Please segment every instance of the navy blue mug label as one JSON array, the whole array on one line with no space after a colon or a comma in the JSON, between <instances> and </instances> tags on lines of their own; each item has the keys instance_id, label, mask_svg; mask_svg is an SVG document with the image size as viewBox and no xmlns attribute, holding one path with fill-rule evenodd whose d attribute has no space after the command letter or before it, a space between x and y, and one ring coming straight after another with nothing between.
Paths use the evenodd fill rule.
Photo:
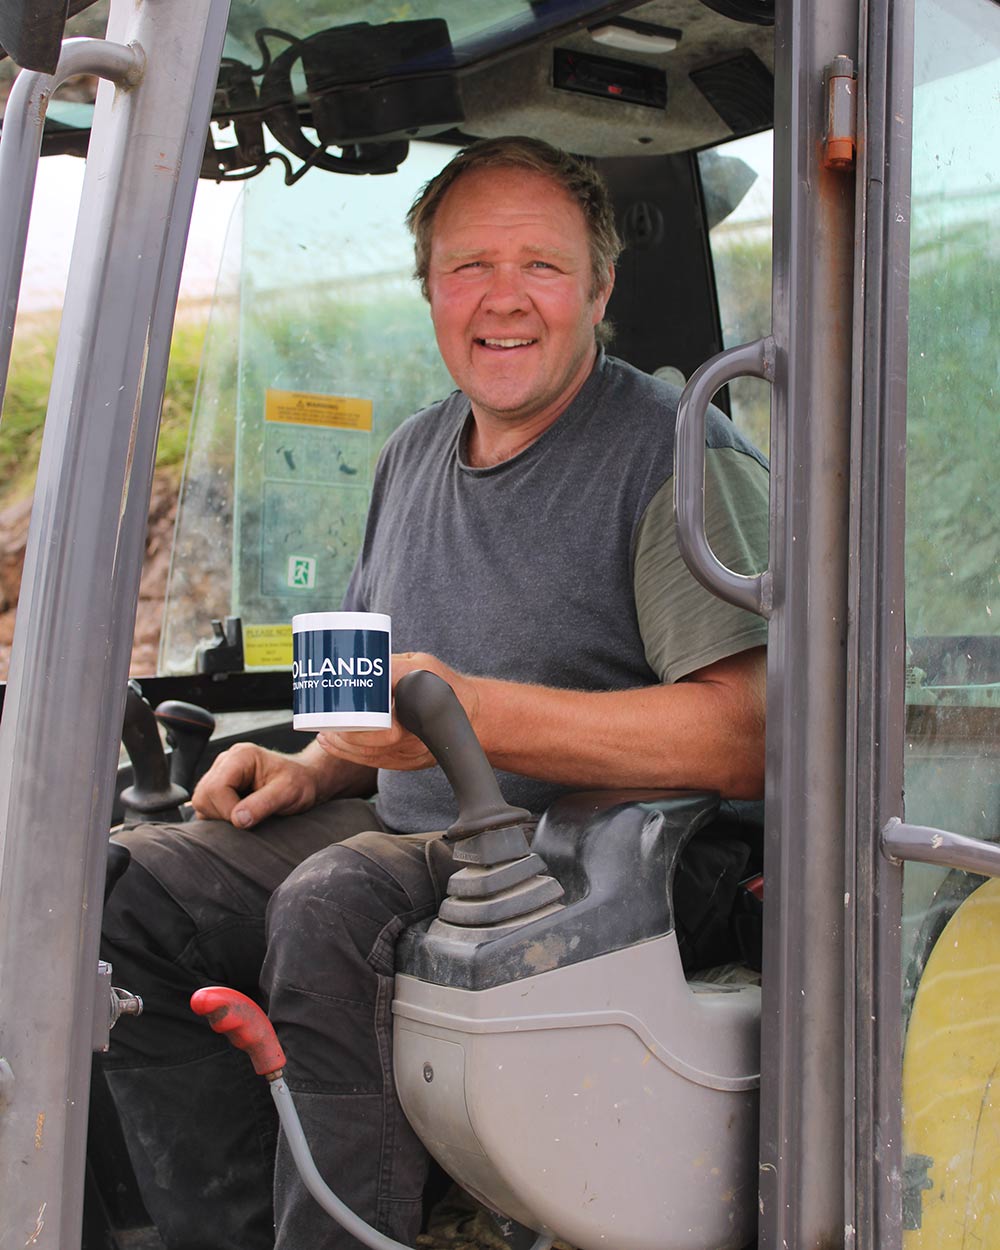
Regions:
<instances>
[{"instance_id":1,"label":"navy blue mug label","mask_svg":"<svg viewBox=\"0 0 1000 1250\"><path fill-rule=\"evenodd\" d=\"M391 726L390 632L387 627L339 627L343 624L354 625L362 613L327 614L311 613L293 620L293 723L296 728L375 729ZM338 627L325 627L330 617Z\"/></svg>"}]
</instances>

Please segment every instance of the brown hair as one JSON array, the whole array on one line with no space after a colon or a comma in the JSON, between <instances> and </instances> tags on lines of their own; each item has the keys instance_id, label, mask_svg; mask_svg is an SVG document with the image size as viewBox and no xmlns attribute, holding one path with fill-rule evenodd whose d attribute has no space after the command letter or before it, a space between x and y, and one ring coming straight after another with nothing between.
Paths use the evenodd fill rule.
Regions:
<instances>
[{"instance_id":1,"label":"brown hair","mask_svg":"<svg viewBox=\"0 0 1000 1250\"><path fill-rule=\"evenodd\" d=\"M428 296L427 282L434 220L445 194L460 177L476 169L506 167L524 169L548 176L566 191L582 210L589 234L592 275L592 295L596 295L603 286L622 249L622 244L615 226L613 209L606 183L591 165L543 141L523 136L509 136L475 142L460 151L447 166L424 186L408 211L406 224L415 238L415 277L419 280L424 297Z\"/></svg>"}]
</instances>

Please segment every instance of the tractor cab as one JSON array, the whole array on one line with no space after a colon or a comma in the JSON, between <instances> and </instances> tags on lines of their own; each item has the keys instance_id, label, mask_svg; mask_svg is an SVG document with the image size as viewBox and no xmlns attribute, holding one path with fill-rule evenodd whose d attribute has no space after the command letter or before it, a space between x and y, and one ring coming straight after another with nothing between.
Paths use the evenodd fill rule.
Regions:
<instances>
[{"instance_id":1,"label":"tractor cab","mask_svg":"<svg viewBox=\"0 0 1000 1250\"><path fill-rule=\"evenodd\" d=\"M177 819L197 778L226 744L246 738L291 751L291 616L338 607L359 549L377 454L404 418L451 391L416 282L403 217L416 192L468 141L520 132L591 159L609 184L625 246L610 307L614 355L683 387L674 480L678 546L702 585L768 620L767 790L763 819L703 793L590 792L561 800L526 838L499 797L494 829L462 829L462 805L490 769L455 774L457 875L439 916L401 940L395 1008L398 1088L409 1119L447 1173L501 1217L584 1250L738 1250L745 1246L944 1247L990 1236L998 1162L991 1144L993 877L1000 875L996 473L997 220L995 161L1000 12L993 0L829 0L666 0L475 5L105 0L0 7L0 398L7 374L37 153L86 156L87 169L51 390L0 736L0 1244L70 1250L158 1244L131 1187L106 1092L95 1082L92 1111L106 1131L86 1142L91 1058L127 1001L96 958L111 826L124 820ZM130 674L129 662L160 409L192 202L199 180L241 181L208 320L176 518L157 671ZM720 564L704 536L704 418L712 401L770 457L770 558L749 576ZM440 696L419 686L411 694L417 724ZM460 729L449 722L435 739L440 759Z\"/></svg>"}]
</instances>

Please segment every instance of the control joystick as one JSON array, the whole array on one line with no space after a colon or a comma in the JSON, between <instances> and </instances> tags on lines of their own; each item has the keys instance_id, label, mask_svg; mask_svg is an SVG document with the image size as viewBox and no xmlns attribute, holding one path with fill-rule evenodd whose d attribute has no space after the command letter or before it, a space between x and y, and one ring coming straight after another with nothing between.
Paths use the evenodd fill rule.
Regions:
<instances>
[{"instance_id":1,"label":"control joystick","mask_svg":"<svg viewBox=\"0 0 1000 1250\"><path fill-rule=\"evenodd\" d=\"M441 678L428 670L416 670L402 678L395 689L395 714L402 725L421 739L438 761L452 787L459 809L458 817L444 835L452 845L454 859L466 866L450 877L447 893L430 931L444 934L454 928L490 926L518 927L550 912L563 894L563 887L547 873L544 861L528 845L535 820L527 810L509 805L503 798L493 770L453 689Z\"/></svg>"}]
</instances>

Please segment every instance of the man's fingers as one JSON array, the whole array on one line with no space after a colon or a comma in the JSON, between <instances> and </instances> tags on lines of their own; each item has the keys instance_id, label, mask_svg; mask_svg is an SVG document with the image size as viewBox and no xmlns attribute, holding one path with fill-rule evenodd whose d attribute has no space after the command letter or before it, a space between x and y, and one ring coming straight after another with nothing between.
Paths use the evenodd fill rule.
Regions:
<instances>
[{"instance_id":1,"label":"man's fingers","mask_svg":"<svg viewBox=\"0 0 1000 1250\"><path fill-rule=\"evenodd\" d=\"M326 730L318 733L318 740L321 747L330 753L339 756L348 755L354 758L383 755L386 751L396 749L405 733L395 722L392 728L384 730L339 733Z\"/></svg>"},{"instance_id":2,"label":"man's fingers","mask_svg":"<svg viewBox=\"0 0 1000 1250\"><path fill-rule=\"evenodd\" d=\"M395 722L391 728L371 731L345 732L335 735L339 740L341 744L355 750L363 751L367 749L380 751L398 744L405 732Z\"/></svg>"},{"instance_id":3,"label":"man's fingers","mask_svg":"<svg viewBox=\"0 0 1000 1250\"><path fill-rule=\"evenodd\" d=\"M420 652L394 653L392 660L392 682L394 691L400 680L411 672L422 669L433 673L449 684L474 726L478 712L479 696L476 687L476 679L455 670L430 653Z\"/></svg>"},{"instance_id":4,"label":"man's fingers","mask_svg":"<svg viewBox=\"0 0 1000 1250\"><path fill-rule=\"evenodd\" d=\"M399 681L410 672L415 670L421 666L415 659L414 653L394 653L392 657L391 666L392 686L394 691Z\"/></svg>"},{"instance_id":5,"label":"man's fingers","mask_svg":"<svg viewBox=\"0 0 1000 1250\"><path fill-rule=\"evenodd\" d=\"M402 770L409 770L430 767L435 761L420 740L398 725L389 730L355 733L333 733L325 730L318 735L318 741L323 750L332 756L369 767Z\"/></svg>"},{"instance_id":6,"label":"man's fingers","mask_svg":"<svg viewBox=\"0 0 1000 1250\"><path fill-rule=\"evenodd\" d=\"M234 825L241 828L251 828L275 813L290 810L293 803L287 782L280 778L275 778L239 801L232 807L229 818Z\"/></svg>"},{"instance_id":7,"label":"man's fingers","mask_svg":"<svg viewBox=\"0 0 1000 1250\"><path fill-rule=\"evenodd\" d=\"M451 672L433 656L427 653L415 652L393 653L391 666L393 691L401 679L413 671L425 669L436 673L440 676Z\"/></svg>"},{"instance_id":8,"label":"man's fingers","mask_svg":"<svg viewBox=\"0 0 1000 1250\"><path fill-rule=\"evenodd\" d=\"M255 771L255 754L248 744L240 744L220 755L197 785L192 796L192 805L199 817L230 820L233 806L239 802L246 791L252 788Z\"/></svg>"},{"instance_id":9,"label":"man's fingers","mask_svg":"<svg viewBox=\"0 0 1000 1250\"><path fill-rule=\"evenodd\" d=\"M241 795L234 789L224 786L206 786L205 783L208 779L207 775L198 785L193 794L191 800L196 816L202 819L213 819L230 820L232 809L241 800Z\"/></svg>"}]
</instances>

